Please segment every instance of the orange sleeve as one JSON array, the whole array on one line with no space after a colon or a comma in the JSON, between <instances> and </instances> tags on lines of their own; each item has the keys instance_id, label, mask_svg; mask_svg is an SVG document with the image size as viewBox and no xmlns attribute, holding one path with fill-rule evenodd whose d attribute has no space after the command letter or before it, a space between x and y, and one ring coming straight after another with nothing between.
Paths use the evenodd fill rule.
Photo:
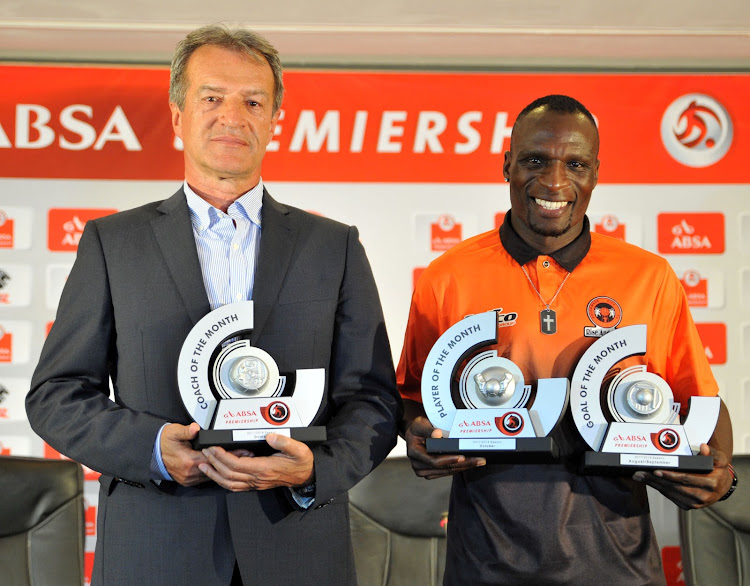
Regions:
<instances>
[{"instance_id":1,"label":"orange sleeve","mask_svg":"<svg viewBox=\"0 0 750 586\"><path fill-rule=\"evenodd\" d=\"M689 397L694 395L713 396L718 395L718 387L705 354L704 347L696 328L689 308L685 291L671 267L666 262L664 278L655 303L652 322L649 326L649 356L663 356L664 364L652 363L649 357L650 368L661 373L672 389L676 400L681 403L681 413L687 413ZM650 352L652 343L659 348L657 352Z\"/></svg>"},{"instance_id":2,"label":"orange sleeve","mask_svg":"<svg viewBox=\"0 0 750 586\"><path fill-rule=\"evenodd\" d=\"M431 279L431 272L429 268L422 275L417 284L412 299L402 352L396 373L399 392L403 398L422 402L421 391L421 380L424 364L432 347L440 336L439 325L439 303L436 296Z\"/></svg>"}]
</instances>

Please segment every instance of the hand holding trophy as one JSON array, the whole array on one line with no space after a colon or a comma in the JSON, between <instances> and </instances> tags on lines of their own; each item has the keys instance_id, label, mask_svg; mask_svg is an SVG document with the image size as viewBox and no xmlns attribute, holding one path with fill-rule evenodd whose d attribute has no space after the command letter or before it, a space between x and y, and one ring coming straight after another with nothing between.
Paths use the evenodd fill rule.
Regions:
<instances>
[{"instance_id":1,"label":"hand holding trophy","mask_svg":"<svg viewBox=\"0 0 750 586\"><path fill-rule=\"evenodd\" d=\"M694 396L690 398L688 415L682 425L679 420L680 404L675 402L672 390L667 382L656 374L647 372L645 366L634 366L621 370L605 384L605 377L617 363L631 356L646 354L647 325L633 325L614 330L593 343L582 356L574 373L571 386L571 408L576 425L581 435L593 450L585 453L582 467L583 473L630 474L635 469L643 470L666 469L707 474L713 470L713 457L698 454L701 443L707 443L712 435L719 415L720 401L718 397ZM606 401L606 410L601 408Z\"/></svg>"},{"instance_id":2,"label":"hand holding trophy","mask_svg":"<svg viewBox=\"0 0 750 586\"><path fill-rule=\"evenodd\" d=\"M483 347L497 343L498 320L504 315L494 310L464 318L444 332L434 345L426 360L421 383L422 400L426 414L434 427L443 430L444 437L426 439L426 451L431 454L458 453L470 456L481 456L493 462L524 463L555 461L559 450L549 435L560 420L567 406L569 385L567 379L540 379L534 393L516 364L491 350L476 352Z\"/></svg>"},{"instance_id":3,"label":"hand holding trophy","mask_svg":"<svg viewBox=\"0 0 750 586\"><path fill-rule=\"evenodd\" d=\"M273 357L262 349L253 346L244 337L253 330L253 301L243 301L222 306L204 316L192 329L183 344L178 363L178 384L182 400L189 414L202 428L193 444L196 449L217 445L226 449L245 448L259 455L270 452L270 448L263 438L269 433L282 434L309 445L321 443L326 440L326 429L322 426L309 427L318 411L325 387L325 369L299 369L292 373L281 373Z\"/></svg>"}]
</instances>

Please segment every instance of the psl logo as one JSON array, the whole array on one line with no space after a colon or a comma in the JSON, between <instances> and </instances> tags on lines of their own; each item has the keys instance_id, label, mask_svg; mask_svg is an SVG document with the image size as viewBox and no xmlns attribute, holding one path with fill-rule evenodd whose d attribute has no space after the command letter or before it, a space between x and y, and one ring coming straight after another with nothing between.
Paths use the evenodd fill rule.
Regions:
<instances>
[{"instance_id":1,"label":"psl logo","mask_svg":"<svg viewBox=\"0 0 750 586\"><path fill-rule=\"evenodd\" d=\"M665 149L676 161L688 167L699 168L713 165L724 157L732 144L733 136L733 127L731 119L723 106L712 97L696 93L681 96L670 104L663 115L661 123L661 136Z\"/></svg>"},{"instance_id":2,"label":"psl logo","mask_svg":"<svg viewBox=\"0 0 750 586\"><path fill-rule=\"evenodd\" d=\"M509 412L500 417L495 417L495 424L500 431L506 435L513 436L517 435L524 429L524 421L520 414L513 412Z\"/></svg>"},{"instance_id":3,"label":"psl logo","mask_svg":"<svg viewBox=\"0 0 750 586\"><path fill-rule=\"evenodd\" d=\"M280 401L271 402L267 407L261 407L261 413L264 419L273 425L282 425L288 421L290 416L290 412L288 406L284 403Z\"/></svg>"},{"instance_id":4,"label":"psl logo","mask_svg":"<svg viewBox=\"0 0 750 586\"><path fill-rule=\"evenodd\" d=\"M658 432L651 434L651 440L654 446L662 452L673 452L679 447L680 443L679 435L673 430L669 428L665 428Z\"/></svg>"}]
</instances>

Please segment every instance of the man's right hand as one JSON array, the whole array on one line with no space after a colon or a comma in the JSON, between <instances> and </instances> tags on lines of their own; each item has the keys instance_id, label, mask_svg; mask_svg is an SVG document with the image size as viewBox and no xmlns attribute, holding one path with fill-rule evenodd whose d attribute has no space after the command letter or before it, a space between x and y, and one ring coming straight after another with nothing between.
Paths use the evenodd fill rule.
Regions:
<instances>
[{"instance_id":1,"label":"man's right hand","mask_svg":"<svg viewBox=\"0 0 750 586\"><path fill-rule=\"evenodd\" d=\"M438 455L434 456L427 453L426 448L426 439L430 437L435 438L442 438L442 430L434 428L426 416L418 414L407 426L404 435L407 445L407 454L411 461L412 467L417 475L424 478L432 479L451 475L485 465L486 459L479 457L466 458L462 455Z\"/></svg>"},{"instance_id":2,"label":"man's right hand","mask_svg":"<svg viewBox=\"0 0 750 586\"><path fill-rule=\"evenodd\" d=\"M198 465L207 463L207 459L201 451L197 451L192 448L191 442L198 434L200 426L194 422L187 426L176 424L169 424L163 429L160 444L162 459L166 468L173 480L183 486L192 486L209 481L208 477L198 469Z\"/></svg>"}]
</instances>

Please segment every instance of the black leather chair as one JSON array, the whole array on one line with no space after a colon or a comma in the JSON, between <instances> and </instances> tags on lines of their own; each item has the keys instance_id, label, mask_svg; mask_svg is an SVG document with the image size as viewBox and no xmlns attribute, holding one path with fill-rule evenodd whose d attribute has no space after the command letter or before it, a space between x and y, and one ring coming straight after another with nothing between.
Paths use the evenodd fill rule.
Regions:
<instances>
[{"instance_id":1,"label":"black leather chair","mask_svg":"<svg viewBox=\"0 0 750 586\"><path fill-rule=\"evenodd\" d=\"M679 510L679 522L683 569L686 583L694 586L735 585L750 585L750 489L750 455L735 455L732 462L739 480L737 488L730 498L706 508L688 511Z\"/></svg>"},{"instance_id":2,"label":"black leather chair","mask_svg":"<svg viewBox=\"0 0 750 586\"><path fill-rule=\"evenodd\" d=\"M442 584L445 561L445 524L447 520L451 481L450 477L433 480L425 480L415 475L407 458L389 458L349 492L352 538L358 582L360 586L400 586L404 585L425 586Z\"/></svg>"},{"instance_id":3,"label":"black leather chair","mask_svg":"<svg viewBox=\"0 0 750 586\"><path fill-rule=\"evenodd\" d=\"M83 477L81 466L73 461L3 456L0 459L0 583L16 586L79 585L84 582L83 563L85 529L84 522Z\"/></svg>"}]
</instances>

